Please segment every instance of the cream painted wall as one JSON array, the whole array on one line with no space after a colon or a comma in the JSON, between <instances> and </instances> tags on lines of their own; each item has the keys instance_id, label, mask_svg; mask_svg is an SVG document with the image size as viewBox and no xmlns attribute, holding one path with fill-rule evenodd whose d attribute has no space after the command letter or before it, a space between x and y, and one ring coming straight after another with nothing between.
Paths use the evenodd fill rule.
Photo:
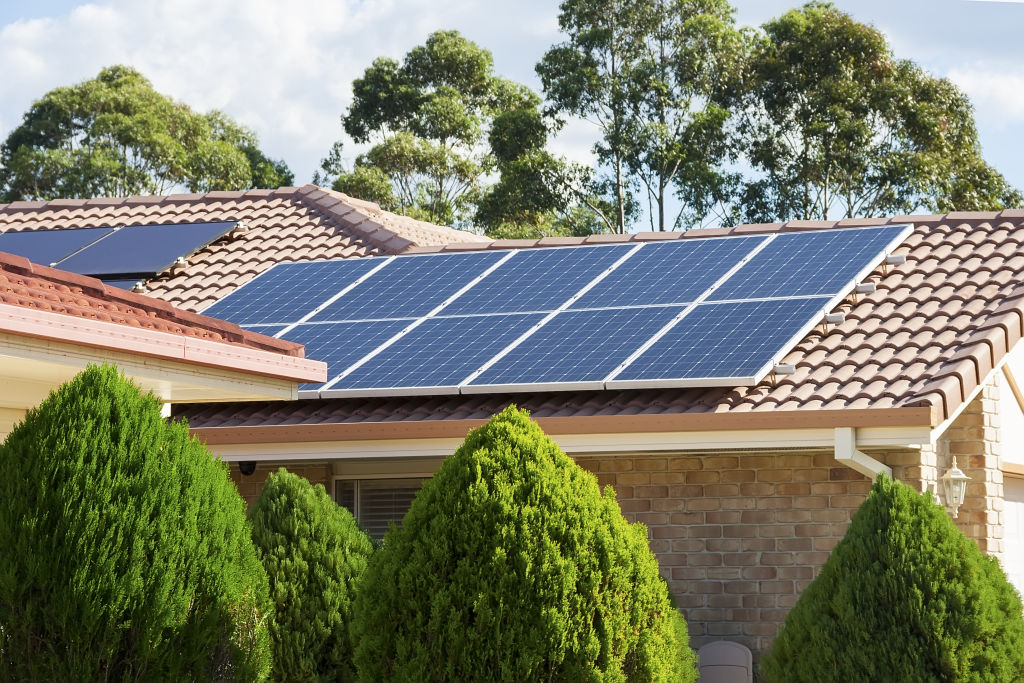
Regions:
<instances>
[{"instance_id":1,"label":"cream painted wall","mask_svg":"<svg viewBox=\"0 0 1024 683\"><path fill-rule=\"evenodd\" d=\"M1020 593L1024 596L1024 478L1006 477L1004 481L1004 508L1003 512L1004 526L1004 552L1001 559L1004 570L1011 581Z\"/></svg>"},{"instance_id":2,"label":"cream painted wall","mask_svg":"<svg viewBox=\"0 0 1024 683\"><path fill-rule=\"evenodd\" d=\"M1000 378L1004 380L998 383L999 390L1000 424L1001 455L1004 462L1019 464L1024 464L1024 414L1006 378Z\"/></svg>"}]
</instances>

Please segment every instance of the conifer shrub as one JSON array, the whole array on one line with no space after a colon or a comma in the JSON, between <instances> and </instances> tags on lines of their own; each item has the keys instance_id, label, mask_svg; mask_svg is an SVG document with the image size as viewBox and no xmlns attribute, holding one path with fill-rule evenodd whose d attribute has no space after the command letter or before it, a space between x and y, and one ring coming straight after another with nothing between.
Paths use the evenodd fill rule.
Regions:
<instances>
[{"instance_id":1,"label":"conifer shrub","mask_svg":"<svg viewBox=\"0 0 1024 683\"><path fill-rule=\"evenodd\" d=\"M349 631L356 583L373 551L372 540L359 528L350 511L331 500L322 485L313 486L306 480L283 469L269 476L250 514L254 543L268 576L275 617L271 627L274 660L273 677L280 681L353 681L355 677Z\"/></svg>"},{"instance_id":2,"label":"conifer shrub","mask_svg":"<svg viewBox=\"0 0 1024 683\"><path fill-rule=\"evenodd\" d=\"M610 486L602 493L594 476L579 467L523 413L512 406L472 433L418 494L400 527L392 527L367 569L355 603L356 664L361 681L526 680L692 681L696 678L695 657L678 628L683 618L672 606L643 525L625 522Z\"/></svg>"},{"instance_id":3,"label":"conifer shrub","mask_svg":"<svg viewBox=\"0 0 1024 683\"><path fill-rule=\"evenodd\" d=\"M963 535L941 506L934 504L930 493L920 494L881 474L818 576L802 594L761 666L767 682L951 681L1024 681L1024 623L1021 600L994 559L981 553L974 542Z\"/></svg>"},{"instance_id":4,"label":"conifer shrub","mask_svg":"<svg viewBox=\"0 0 1024 683\"><path fill-rule=\"evenodd\" d=\"M111 366L91 367L54 392L15 427L0 448L0 631L0 680L90 681L95 680L263 680L270 669L270 646L267 625L270 607L266 576L253 547L242 502L223 462L214 460L202 444L189 437L186 423L163 420L157 399L141 392Z\"/></svg>"}]
</instances>

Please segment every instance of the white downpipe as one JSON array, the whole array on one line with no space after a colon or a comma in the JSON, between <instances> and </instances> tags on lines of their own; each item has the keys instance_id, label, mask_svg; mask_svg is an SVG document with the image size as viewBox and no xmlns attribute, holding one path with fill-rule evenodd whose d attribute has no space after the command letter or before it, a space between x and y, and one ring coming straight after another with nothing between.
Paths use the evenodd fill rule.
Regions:
<instances>
[{"instance_id":1,"label":"white downpipe","mask_svg":"<svg viewBox=\"0 0 1024 683\"><path fill-rule=\"evenodd\" d=\"M835 441L834 445L835 459L839 462L864 475L873 481L877 478L878 474L883 472L892 479L892 471L890 467L860 451L856 447L856 432L854 428L845 427L834 429Z\"/></svg>"}]
</instances>

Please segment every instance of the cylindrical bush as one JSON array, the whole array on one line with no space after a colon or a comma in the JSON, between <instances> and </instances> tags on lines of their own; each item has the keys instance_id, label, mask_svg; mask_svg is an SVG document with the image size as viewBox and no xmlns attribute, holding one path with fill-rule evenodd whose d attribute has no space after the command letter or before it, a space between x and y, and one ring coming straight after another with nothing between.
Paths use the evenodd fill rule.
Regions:
<instances>
[{"instance_id":1,"label":"cylindrical bush","mask_svg":"<svg viewBox=\"0 0 1024 683\"><path fill-rule=\"evenodd\" d=\"M981 553L974 541L965 537L929 493L918 494L907 486L881 475L854 517L843 539L836 545L818 577L805 589L762 663L765 680L782 683L886 681L1024 681L1024 623L1021 600L994 559Z\"/></svg>"},{"instance_id":2,"label":"cylindrical bush","mask_svg":"<svg viewBox=\"0 0 1024 683\"><path fill-rule=\"evenodd\" d=\"M362 681L541 680L693 681L695 677L694 656L677 629L680 617L671 604L643 525L626 523L609 486L602 495L595 477L578 467L525 413L511 407L471 434L418 494L400 527L393 528L369 563L355 606L356 664Z\"/></svg>"},{"instance_id":3,"label":"cylindrical bush","mask_svg":"<svg viewBox=\"0 0 1024 683\"><path fill-rule=\"evenodd\" d=\"M109 680L262 680L271 668L267 624L270 607L266 576L254 550L245 518L244 505L223 463L213 459L203 445L189 437L187 424L163 420L157 400L144 395L110 366L88 368L30 412L0 447L0 629L0 679L70 681Z\"/></svg>"},{"instance_id":4,"label":"cylindrical bush","mask_svg":"<svg viewBox=\"0 0 1024 683\"><path fill-rule=\"evenodd\" d=\"M280 681L349 681L355 679L349 631L356 582L364 570L373 547L369 537L359 529L351 513L331 500L322 485L313 486L305 479L281 469L268 478L250 514L254 542L268 576L275 615L271 630L274 658L273 678Z\"/></svg>"}]
</instances>

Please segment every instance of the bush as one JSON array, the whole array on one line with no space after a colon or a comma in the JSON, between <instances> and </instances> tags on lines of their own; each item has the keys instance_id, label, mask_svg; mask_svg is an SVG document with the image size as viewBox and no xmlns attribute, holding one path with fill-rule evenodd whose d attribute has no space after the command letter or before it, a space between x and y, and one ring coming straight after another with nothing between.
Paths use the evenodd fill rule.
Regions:
<instances>
[{"instance_id":1,"label":"bush","mask_svg":"<svg viewBox=\"0 0 1024 683\"><path fill-rule=\"evenodd\" d=\"M582 470L555 445L525 413L511 407L471 434L419 493L400 527L392 528L368 567L355 604L356 663L361 680L507 680L656 680L693 681L696 676L693 651L679 637L680 614L672 607L643 525L626 523L609 486L602 495L594 476Z\"/></svg>"},{"instance_id":2,"label":"bush","mask_svg":"<svg viewBox=\"0 0 1024 683\"><path fill-rule=\"evenodd\" d=\"M355 679L349 630L356 581L364 570L373 547L369 537L359 529L351 513L331 500L322 485L313 486L303 478L282 469L268 478L250 514L256 548L269 578L271 595L275 608L275 619L271 626L274 660L273 676L279 681L347 681Z\"/></svg>"},{"instance_id":3,"label":"bush","mask_svg":"<svg viewBox=\"0 0 1024 683\"><path fill-rule=\"evenodd\" d=\"M1021 602L994 559L981 553L975 543L961 533L943 509L932 502L931 494L920 494L881 475L817 578L804 591L762 664L767 681L1024 681L1024 622Z\"/></svg>"},{"instance_id":4,"label":"bush","mask_svg":"<svg viewBox=\"0 0 1024 683\"><path fill-rule=\"evenodd\" d=\"M162 420L158 401L150 395L144 396L112 367L91 367L53 393L12 431L0 449L0 622L0 680L261 680L270 669L267 579L255 553L244 516L244 504L228 477L226 465L213 459L202 445L189 437L186 423Z\"/></svg>"}]
</instances>

